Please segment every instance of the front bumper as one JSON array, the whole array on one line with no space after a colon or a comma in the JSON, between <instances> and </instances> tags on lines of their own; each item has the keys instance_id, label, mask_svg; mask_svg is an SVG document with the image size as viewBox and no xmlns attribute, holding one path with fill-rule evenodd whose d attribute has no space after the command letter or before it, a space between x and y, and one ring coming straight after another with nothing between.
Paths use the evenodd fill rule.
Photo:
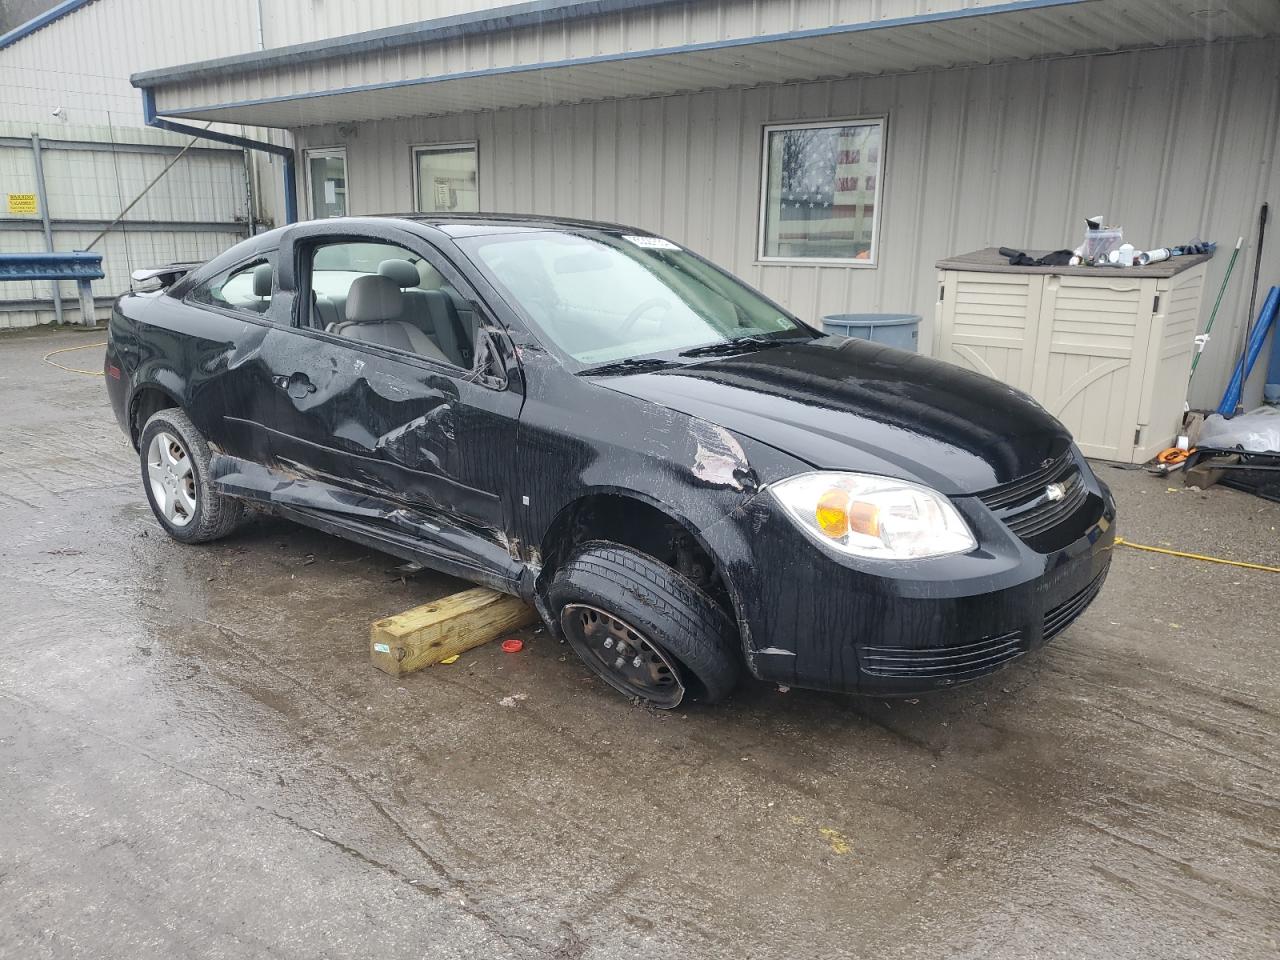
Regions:
<instances>
[{"instance_id":1,"label":"front bumper","mask_svg":"<svg viewBox=\"0 0 1280 960\"><path fill-rule=\"evenodd\" d=\"M807 688L868 694L908 695L944 688L984 676L1042 646L1079 616L1101 589L1110 565L1115 534L1115 506L1109 490L1085 468L1088 498L1074 519L1083 533L1048 553L1031 549L975 498L954 499L976 534L980 548L964 556L896 563L837 560L821 550L796 528L768 493L761 494L719 531L712 550L744 550L749 556L724 564L738 611L748 665L759 679Z\"/></svg>"}]
</instances>

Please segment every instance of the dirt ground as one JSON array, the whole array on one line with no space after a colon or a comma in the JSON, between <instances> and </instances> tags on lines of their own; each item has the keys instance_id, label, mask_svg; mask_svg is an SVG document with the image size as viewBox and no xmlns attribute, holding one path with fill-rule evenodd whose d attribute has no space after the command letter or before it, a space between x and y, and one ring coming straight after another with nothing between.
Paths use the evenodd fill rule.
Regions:
<instances>
[{"instance_id":1,"label":"dirt ground","mask_svg":"<svg viewBox=\"0 0 1280 960\"><path fill-rule=\"evenodd\" d=\"M915 701L860 700L750 684L728 705L662 714L631 706L540 633L516 656L490 646L397 682L368 665L368 623L456 589L459 583L425 573L401 580L390 558L277 520L260 520L217 545L186 548L167 539L147 511L133 453L111 416L100 379L41 362L50 350L102 341L101 334L59 334L0 339L0 956L7 958L334 957L528 958L1271 957L1280 949L1280 575L1118 549L1108 586L1083 618L1042 652L979 684ZM1224 488L1198 493L1134 472L1099 466L1119 498L1121 534L1131 540L1280 565L1280 507ZM68 367L100 370L100 346L51 356Z\"/></svg>"}]
</instances>

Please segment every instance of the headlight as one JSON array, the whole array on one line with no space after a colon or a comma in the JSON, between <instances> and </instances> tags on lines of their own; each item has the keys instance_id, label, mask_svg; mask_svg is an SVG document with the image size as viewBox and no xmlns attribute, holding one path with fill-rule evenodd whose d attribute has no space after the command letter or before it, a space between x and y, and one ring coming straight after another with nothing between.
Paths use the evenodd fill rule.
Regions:
<instances>
[{"instance_id":1,"label":"headlight","mask_svg":"<svg viewBox=\"0 0 1280 960\"><path fill-rule=\"evenodd\" d=\"M817 472L795 476L771 485L770 490L804 532L818 543L843 554L874 559L903 560L928 558L968 552L977 546L969 527L946 497L922 485L885 477L853 473Z\"/></svg>"}]
</instances>

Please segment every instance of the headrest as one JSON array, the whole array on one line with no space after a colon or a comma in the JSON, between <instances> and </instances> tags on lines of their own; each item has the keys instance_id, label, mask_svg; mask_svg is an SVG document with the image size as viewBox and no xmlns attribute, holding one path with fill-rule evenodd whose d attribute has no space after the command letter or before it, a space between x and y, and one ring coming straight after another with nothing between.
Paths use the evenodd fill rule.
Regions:
<instances>
[{"instance_id":1,"label":"headrest","mask_svg":"<svg viewBox=\"0 0 1280 960\"><path fill-rule=\"evenodd\" d=\"M352 284L348 292L345 309L346 319L350 322L367 322L399 319L402 312L404 299L399 286L391 278L378 274L359 276Z\"/></svg>"},{"instance_id":2,"label":"headrest","mask_svg":"<svg viewBox=\"0 0 1280 960\"><path fill-rule=\"evenodd\" d=\"M252 277L252 285L253 295L261 298L270 297L272 292L273 274L273 267L268 263L259 264L254 270Z\"/></svg>"},{"instance_id":3,"label":"headrest","mask_svg":"<svg viewBox=\"0 0 1280 960\"><path fill-rule=\"evenodd\" d=\"M390 278L401 288L415 287L419 285L421 278L416 267L406 259L389 259L381 262L378 267L378 274Z\"/></svg>"}]
</instances>

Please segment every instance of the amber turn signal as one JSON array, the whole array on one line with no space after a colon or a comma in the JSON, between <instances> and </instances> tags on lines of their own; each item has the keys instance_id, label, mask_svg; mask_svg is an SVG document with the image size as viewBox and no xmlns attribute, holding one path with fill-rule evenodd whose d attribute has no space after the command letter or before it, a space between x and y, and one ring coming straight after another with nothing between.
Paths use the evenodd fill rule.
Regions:
<instances>
[{"instance_id":1,"label":"amber turn signal","mask_svg":"<svg viewBox=\"0 0 1280 960\"><path fill-rule=\"evenodd\" d=\"M876 505L863 501L851 499L848 491L832 487L820 496L815 507L815 520L818 527L824 534L834 540L839 540L851 532L873 537L880 537L879 509Z\"/></svg>"},{"instance_id":2,"label":"amber turn signal","mask_svg":"<svg viewBox=\"0 0 1280 960\"><path fill-rule=\"evenodd\" d=\"M849 532L849 517L848 513L849 499L848 492L834 487L819 497L815 510L815 520L820 530L827 536L833 539L840 539Z\"/></svg>"}]
</instances>

